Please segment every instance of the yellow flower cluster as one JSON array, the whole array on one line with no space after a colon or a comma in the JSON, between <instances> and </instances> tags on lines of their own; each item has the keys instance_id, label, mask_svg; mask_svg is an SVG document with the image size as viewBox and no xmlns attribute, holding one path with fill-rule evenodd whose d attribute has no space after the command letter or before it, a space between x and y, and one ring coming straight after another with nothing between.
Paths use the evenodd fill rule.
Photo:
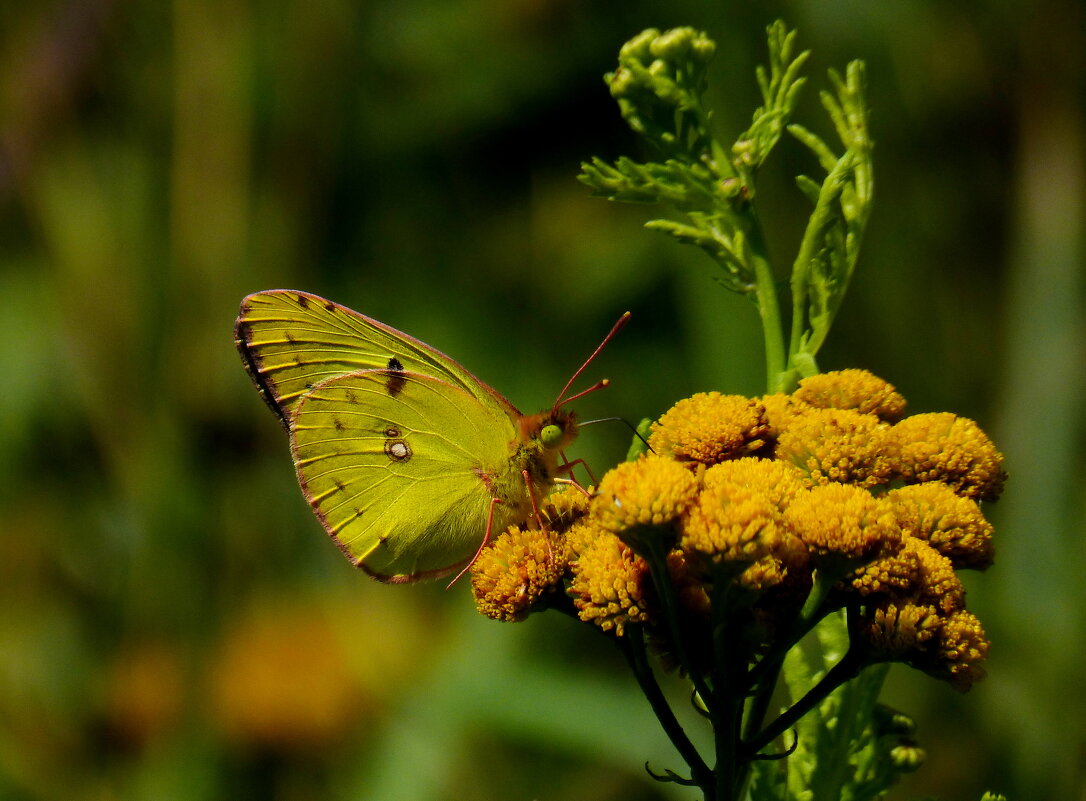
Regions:
<instances>
[{"instance_id":1,"label":"yellow flower cluster","mask_svg":"<svg viewBox=\"0 0 1086 801\"><path fill-rule=\"evenodd\" d=\"M709 465L760 452L767 444L769 428L765 407L756 400L736 395L723 395L717 392L697 394L680 401L657 422L652 424L649 446L654 452L667 454L677 461Z\"/></svg>"},{"instance_id":2,"label":"yellow flower cluster","mask_svg":"<svg viewBox=\"0 0 1086 801\"><path fill-rule=\"evenodd\" d=\"M565 540L541 529L523 529L513 525L486 549L484 558L478 559L472 569L472 586L479 611L488 616L502 621L518 621L524 618L547 592L561 580L565 567Z\"/></svg>"},{"instance_id":3,"label":"yellow flower cluster","mask_svg":"<svg viewBox=\"0 0 1086 801\"><path fill-rule=\"evenodd\" d=\"M818 408L852 409L867 415L873 415L886 422L895 422L904 415L906 403L904 398L887 382L865 370L857 369L847 369L803 378L793 396L798 400Z\"/></svg>"},{"instance_id":4,"label":"yellow flower cluster","mask_svg":"<svg viewBox=\"0 0 1086 801\"><path fill-rule=\"evenodd\" d=\"M856 631L873 659L904 661L966 690L979 676L988 645L978 620L965 609L965 594L955 570L987 567L992 561L992 530L979 505L997 498L1004 480L1001 455L975 422L949 413L904 416L905 401L890 384L863 370L848 370L805 378L794 393L752 398L706 392L681 401L651 426L650 453L607 472L594 495L570 487L552 495L544 512L547 532L513 528L484 550L472 569L476 600L481 612L501 620L520 620L544 599L619 637L630 623L644 624L657 633L661 612L649 560L660 560L691 631L708 632L713 603L745 604L743 637L755 653L770 646L755 641L786 630L817 581L832 582L825 609L849 607L861 622Z\"/></svg>"},{"instance_id":5,"label":"yellow flower cluster","mask_svg":"<svg viewBox=\"0 0 1086 801\"><path fill-rule=\"evenodd\" d=\"M568 536L574 556L570 564L571 577L567 591L581 620L595 624L605 631L614 630L617 636L622 636L627 623L643 622L649 619L651 582L647 563L616 535L584 525L571 529Z\"/></svg>"}]
</instances>

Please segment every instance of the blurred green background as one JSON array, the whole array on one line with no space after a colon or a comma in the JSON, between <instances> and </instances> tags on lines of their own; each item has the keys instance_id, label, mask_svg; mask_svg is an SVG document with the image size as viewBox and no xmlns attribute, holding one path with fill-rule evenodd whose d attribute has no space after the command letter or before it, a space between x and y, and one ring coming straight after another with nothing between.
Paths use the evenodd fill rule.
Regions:
<instances>
[{"instance_id":1,"label":"blurred green background","mask_svg":"<svg viewBox=\"0 0 1086 801\"><path fill-rule=\"evenodd\" d=\"M761 392L762 351L753 308L715 288L708 258L640 228L646 210L593 200L575 178L581 159L642 154L601 82L623 41L647 26L698 25L718 41L711 94L724 139L744 129L756 102L753 66L765 58L764 26L778 15L799 29L816 85L854 56L867 60L878 195L861 266L821 366L865 366L895 383L916 411L953 410L977 419L1005 450L1011 482L997 507L998 564L969 580L969 602L993 638L989 678L966 696L902 667L893 670L885 698L917 717L930 761L894 793L974 800L987 787L1017 798L1085 798L1086 720L1082 422L1084 202L1086 198L1086 13L1078 0L1027 2L594 2L590 0L173 0L27 0L0 9L0 799L683 799L693 794L651 783L642 766L680 768L617 654L602 637L551 614L506 626L476 616L466 586L381 587L347 566L322 533L297 490L284 435L247 380L232 344L232 323L244 294L277 286L310 290L397 326L451 354L526 410L544 407L622 310L635 319L590 371L614 384L578 406L583 415L654 416L691 391ZM789 264L807 210L790 176L814 169L798 145L785 141L761 184L771 244L779 264ZM628 433L602 426L584 432L578 449L600 471L623 457ZM799 120L825 132L813 87L808 87Z\"/></svg>"}]
</instances>

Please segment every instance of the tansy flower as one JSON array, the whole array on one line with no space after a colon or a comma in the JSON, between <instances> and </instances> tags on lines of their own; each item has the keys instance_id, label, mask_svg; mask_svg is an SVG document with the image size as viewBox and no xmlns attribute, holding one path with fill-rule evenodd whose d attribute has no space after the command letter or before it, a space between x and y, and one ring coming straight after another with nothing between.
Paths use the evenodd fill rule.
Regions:
<instances>
[{"instance_id":1,"label":"tansy flower","mask_svg":"<svg viewBox=\"0 0 1086 801\"><path fill-rule=\"evenodd\" d=\"M951 560L955 568L969 568L984 569L992 563L993 555L992 537L994 528L983 515L975 501L958 495L947 485L938 481L908 486L890 491L885 497L892 507L903 534L922 539Z\"/></svg>"},{"instance_id":2,"label":"tansy flower","mask_svg":"<svg viewBox=\"0 0 1086 801\"><path fill-rule=\"evenodd\" d=\"M917 585L922 573L921 558L917 547L921 541L904 538L901 547L897 552L882 558L877 558L856 570L847 582L847 587L863 596L879 594L893 594L899 597Z\"/></svg>"},{"instance_id":3,"label":"tansy flower","mask_svg":"<svg viewBox=\"0 0 1086 801\"><path fill-rule=\"evenodd\" d=\"M817 486L798 495L784 511L783 519L788 528L804 543L811 554L823 560L840 561L846 564L860 564L882 555L888 555L900 548L900 531L890 508L866 491L854 485L838 484Z\"/></svg>"},{"instance_id":4,"label":"tansy flower","mask_svg":"<svg viewBox=\"0 0 1086 801\"><path fill-rule=\"evenodd\" d=\"M944 622L935 645L935 665L930 668L921 668L938 678L944 678L959 691L966 691L986 674L980 663L986 659L990 644L978 619L972 613L961 609L953 614Z\"/></svg>"},{"instance_id":5,"label":"tansy flower","mask_svg":"<svg viewBox=\"0 0 1086 801\"><path fill-rule=\"evenodd\" d=\"M588 512L590 498L593 488L589 486L586 491L572 484L565 484L551 493L547 498L540 511L548 527L553 531L565 531Z\"/></svg>"},{"instance_id":6,"label":"tansy flower","mask_svg":"<svg viewBox=\"0 0 1086 801\"><path fill-rule=\"evenodd\" d=\"M996 500L1000 494L1006 476L1002 469L1002 456L986 434L974 421L948 412L914 415L906 418L889 428L884 438L885 451L894 471L909 484L937 481L947 484L959 495L980 500Z\"/></svg>"},{"instance_id":7,"label":"tansy flower","mask_svg":"<svg viewBox=\"0 0 1086 801\"><path fill-rule=\"evenodd\" d=\"M677 403L652 426L649 444L655 453L672 455L677 461L709 465L755 453L766 447L769 431L764 407L757 400L737 395L723 395L717 392L696 394Z\"/></svg>"},{"instance_id":8,"label":"tansy flower","mask_svg":"<svg viewBox=\"0 0 1086 801\"><path fill-rule=\"evenodd\" d=\"M787 538L786 542L796 543L791 546L791 551L782 558L775 555L763 557L751 564L742 571L736 579L736 583L756 593L760 593L784 583L790 577L790 571L801 563L802 558L805 554L800 543L794 538Z\"/></svg>"},{"instance_id":9,"label":"tansy flower","mask_svg":"<svg viewBox=\"0 0 1086 801\"><path fill-rule=\"evenodd\" d=\"M790 466L767 460L749 458L716 466L705 473L703 489L683 519L680 545L691 561L705 570L711 565L735 574L756 563L760 566L748 576L751 587L761 589L782 580L784 571L782 564L796 564L806 556L803 544L782 526L782 507L796 495L805 491L797 474Z\"/></svg>"},{"instance_id":10,"label":"tansy flower","mask_svg":"<svg viewBox=\"0 0 1086 801\"><path fill-rule=\"evenodd\" d=\"M793 418L812 407L791 394L778 393L764 396L759 399L766 411L766 415L769 426L769 436L775 440L788 426Z\"/></svg>"},{"instance_id":11,"label":"tansy flower","mask_svg":"<svg viewBox=\"0 0 1086 801\"><path fill-rule=\"evenodd\" d=\"M598 494L591 504L591 514L594 521L605 530L618 535L626 542L640 548L639 541L646 537L655 538L666 534L665 529L682 514L697 494L697 482L693 474L676 461L655 455L648 455L635 461L622 463L603 476Z\"/></svg>"},{"instance_id":12,"label":"tansy flower","mask_svg":"<svg viewBox=\"0 0 1086 801\"><path fill-rule=\"evenodd\" d=\"M794 497L805 490L802 472L791 463L770 459L749 457L722 463L706 470L702 477L703 487L709 488L721 483L736 484L746 486L763 494L782 511Z\"/></svg>"},{"instance_id":13,"label":"tansy flower","mask_svg":"<svg viewBox=\"0 0 1086 801\"><path fill-rule=\"evenodd\" d=\"M572 578L567 589L581 620L595 624L605 631L613 631L622 637L626 623L646 621L649 616L649 606L645 598L652 581L647 563L613 533L599 530L587 531L593 527L579 523L571 533L575 541L576 556L571 563Z\"/></svg>"},{"instance_id":14,"label":"tansy flower","mask_svg":"<svg viewBox=\"0 0 1086 801\"><path fill-rule=\"evenodd\" d=\"M504 621L518 621L526 617L543 595L560 581L566 566L565 545L564 539L544 530L512 527L485 547L471 568L473 592L479 612L494 619Z\"/></svg>"},{"instance_id":15,"label":"tansy flower","mask_svg":"<svg viewBox=\"0 0 1086 801\"><path fill-rule=\"evenodd\" d=\"M908 600L914 603L931 605L944 614L949 614L964 607L964 588L950 561L921 539L905 536L902 540L902 547L896 553L879 558L858 569L851 578L849 586L862 595L888 594L897 600Z\"/></svg>"},{"instance_id":16,"label":"tansy flower","mask_svg":"<svg viewBox=\"0 0 1086 801\"><path fill-rule=\"evenodd\" d=\"M947 681L957 689L964 692L985 675L981 665L988 653L989 643L978 619L965 609L942 616L933 605L891 602L870 610L860 633L879 659L902 661L935 677Z\"/></svg>"},{"instance_id":17,"label":"tansy flower","mask_svg":"<svg viewBox=\"0 0 1086 801\"><path fill-rule=\"evenodd\" d=\"M917 538L906 538L907 546L917 554L920 569L918 580L912 591L912 596L920 603L931 603L944 614L950 614L964 608L965 590L949 559L939 553L927 543Z\"/></svg>"},{"instance_id":18,"label":"tansy flower","mask_svg":"<svg viewBox=\"0 0 1086 801\"><path fill-rule=\"evenodd\" d=\"M879 657L887 660L904 658L935 638L943 622L936 609L929 605L918 605L913 603L889 601L883 604L869 608L863 625L859 633Z\"/></svg>"},{"instance_id":19,"label":"tansy flower","mask_svg":"<svg viewBox=\"0 0 1086 801\"><path fill-rule=\"evenodd\" d=\"M847 369L816 375L800 380L798 389L793 393L796 398L818 408L852 409L864 414L872 414L885 421L894 422L902 417L905 407L905 400L891 384L867 371L859 369Z\"/></svg>"},{"instance_id":20,"label":"tansy flower","mask_svg":"<svg viewBox=\"0 0 1086 801\"><path fill-rule=\"evenodd\" d=\"M777 458L790 462L804 472L808 486L833 482L852 484L868 487L884 483L888 480L890 469L882 454L881 438L885 427L876 417L845 409L819 409L811 407L794 415L779 435L775 453Z\"/></svg>"}]
</instances>

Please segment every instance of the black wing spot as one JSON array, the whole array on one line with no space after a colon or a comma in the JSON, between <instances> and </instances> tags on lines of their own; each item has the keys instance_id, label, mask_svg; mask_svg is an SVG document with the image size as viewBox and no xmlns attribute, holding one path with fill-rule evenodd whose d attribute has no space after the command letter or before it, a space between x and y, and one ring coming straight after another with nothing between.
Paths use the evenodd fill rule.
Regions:
<instances>
[{"instance_id":1,"label":"black wing spot","mask_svg":"<svg viewBox=\"0 0 1086 801\"><path fill-rule=\"evenodd\" d=\"M406 378L403 365L397 358L393 356L388 360L386 374L388 377L385 384L386 390L390 396L395 397L403 390L406 384Z\"/></svg>"},{"instance_id":2,"label":"black wing spot","mask_svg":"<svg viewBox=\"0 0 1086 801\"><path fill-rule=\"evenodd\" d=\"M299 306L304 309L308 309L309 305L308 298L302 295L299 295L295 297Z\"/></svg>"},{"instance_id":3,"label":"black wing spot","mask_svg":"<svg viewBox=\"0 0 1086 801\"><path fill-rule=\"evenodd\" d=\"M408 443L401 439L390 440L385 441L384 450L387 456L394 462L406 462L412 457L413 453Z\"/></svg>"},{"instance_id":4,"label":"black wing spot","mask_svg":"<svg viewBox=\"0 0 1086 801\"><path fill-rule=\"evenodd\" d=\"M384 432L385 436L389 438L399 438L401 434L400 430L393 426L389 426Z\"/></svg>"},{"instance_id":5,"label":"black wing spot","mask_svg":"<svg viewBox=\"0 0 1086 801\"><path fill-rule=\"evenodd\" d=\"M354 389L346 388L344 394L345 400L349 403L354 404L358 404L358 399L353 390Z\"/></svg>"},{"instance_id":6,"label":"black wing spot","mask_svg":"<svg viewBox=\"0 0 1086 801\"><path fill-rule=\"evenodd\" d=\"M334 417L333 420L334 426L337 431L345 431L346 427L342 420L338 417Z\"/></svg>"},{"instance_id":7,"label":"black wing spot","mask_svg":"<svg viewBox=\"0 0 1086 801\"><path fill-rule=\"evenodd\" d=\"M285 333L285 339L290 343L295 344L296 340L293 334L289 331Z\"/></svg>"},{"instance_id":8,"label":"black wing spot","mask_svg":"<svg viewBox=\"0 0 1086 801\"><path fill-rule=\"evenodd\" d=\"M337 307L335 303L331 301L325 301L324 307L328 312L333 313L337 312Z\"/></svg>"},{"instance_id":9,"label":"black wing spot","mask_svg":"<svg viewBox=\"0 0 1086 801\"><path fill-rule=\"evenodd\" d=\"M346 486L341 480L337 479L334 482L335 486L338 491L346 491Z\"/></svg>"}]
</instances>

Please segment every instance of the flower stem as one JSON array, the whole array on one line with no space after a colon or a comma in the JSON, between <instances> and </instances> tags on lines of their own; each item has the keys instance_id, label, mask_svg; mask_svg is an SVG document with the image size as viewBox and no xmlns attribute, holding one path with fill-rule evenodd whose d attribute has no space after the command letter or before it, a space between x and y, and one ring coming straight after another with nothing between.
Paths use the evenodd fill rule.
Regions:
<instances>
[{"instance_id":1,"label":"flower stem","mask_svg":"<svg viewBox=\"0 0 1086 801\"><path fill-rule=\"evenodd\" d=\"M628 624L624 635L616 639L628 662L640 687L669 738L690 769L692 779L703 791L707 800L712 798L713 774L681 726L657 682L647 658L642 627L638 624Z\"/></svg>"},{"instance_id":2,"label":"flower stem","mask_svg":"<svg viewBox=\"0 0 1086 801\"><path fill-rule=\"evenodd\" d=\"M782 636L777 639L759 663L751 672L752 686L765 688L771 693L774 682L767 682L770 675L776 677L780 666L789 650L794 646L824 618L827 612L823 605L828 593L841 577L835 572L831 572L823 568L816 571L814 584L799 615L795 618Z\"/></svg>"},{"instance_id":3,"label":"flower stem","mask_svg":"<svg viewBox=\"0 0 1086 801\"><path fill-rule=\"evenodd\" d=\"M850 648L838 663L833 666L807 693L758 734L745 744L748 758L752 758L799 721L808 712L844 683L856 677L867 663L866 657L861 649Z\"/></svg>"},{"instance_id":4,"label":"flower stem","mask_svg":"<svg viewBox=\"0 0 1086 801\"><path fill-rule=\"evenodd\" d=\"M715 768L717 801L730 801L737 797L742 778L745 774L745 764L741 750L741 737L742 716L748 680L747 671L748 657L744 649L735 645L743 640L736 628L734 582L717 580L714 585L712 600L714 673L713 684L716 691L710 711L714 730L716 761Z\"/></svg>"},{"instance_id":5,"label":"flower stem","mask_svg":"<svg viewBox=\"0 0 1086 801\"><path fill-rule=\"evenodd\" d=\"M639 554L645 559L649 567L653 585L662 607L668 633L682 669L690 679L696 691L708 709L713 710L713 690L706 682L701 670L696 666L690 656L680 622L678 601L667 565L667 546L661 541L650 538L649 547Z\"/></svg>"},{"instance_id":6,"label":"flower stem","mask_svg":"<svg viewBox=\"0 0 1086 801\"><path fill-rule=\"evenodd\" d=\"M776 284L760 222L753 208L747 208L747 216L750 222L747 233L751 261L755 278L755 295L762 324L765 352L767 392L772 393L779 390L778 384L785 368L785 348L780 307L777 295Z\"/></svg>"}]
</instances>

